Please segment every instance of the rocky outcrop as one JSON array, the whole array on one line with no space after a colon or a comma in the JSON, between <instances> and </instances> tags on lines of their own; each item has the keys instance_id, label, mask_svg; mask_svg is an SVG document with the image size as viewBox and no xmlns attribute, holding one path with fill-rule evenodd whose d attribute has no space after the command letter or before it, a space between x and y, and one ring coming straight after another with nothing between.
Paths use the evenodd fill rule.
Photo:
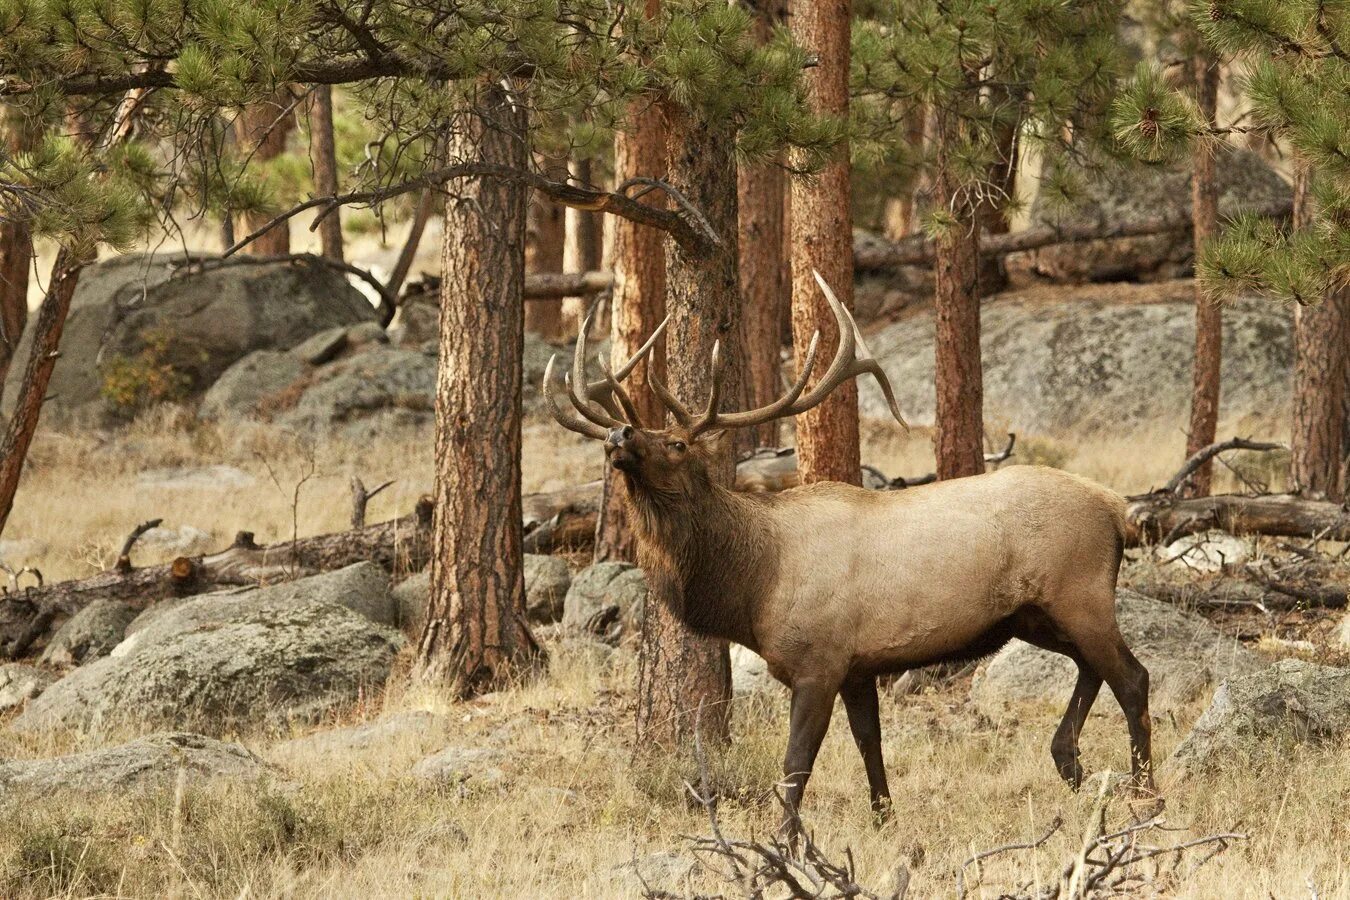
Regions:
<instances>
[{"instance_id":1,"label":"rocky outcrop","mask_svg":"<svg viewBox=\"0 0 1350 900\"><path fill-rule=\"evenodd\" d=\"M505 750L495 747L464 747L450 746L423 759L413 766L412 773L415 777L442 783L459 785L467 782L474 786L487 786L500 783L506 778L500 766L508 758Z\"/></svg>"},{"instance_id":2,"label":"rocky outcrop","mask_svg":"<svg viewBox=\"0 0 1350 900\"><path fill-rule=\"evenodd\" d=\"M1185 222L1191 217L1190 159L1183 163L1170 166L1141 165L1124 168L1109 168L1083 186L1078 202L1066 208L1054 208L1038 195L1031 208L1031 226L1047 225L1067 227L1105 223L1117 227L1162 219ZM1153 236L1121 238L1055 246L1009 256L1007 263L1011 274L1030 273L1057 281L1077 282L1163 280L1188 275L1193 267L1193 242L1188 234L1175 232ZM1216 169L1219 194L1219 216L1226 220L1246 210L1261 210L1292 199L1292 188L1254 152L1226 147Z\"/></svg>"},{"instance_id":3,"label":"rocky outcrop","mask_svg":"<svg viewBox=\"0 0 1350 900\"><path fill-rule=\"evenodd\" d=\"M1025 435L1046 434L1073 428L1105 427L1119 434L1121 429L1144 425L1154 430L1183 425L1187 409L1174 398L1189 396L1194 342L1194 305L1188 282L1177 285L1111 286L1048 289L1004 295L986 305L981 318L985 422ZM1239 298L1225 305L1222 419L1249 417L1249 431L1260 434L1263 422L1284 428L1291 394L1292 347L1290 310L1263 298ZM868 344L886 372L910 424L932 425L934 414L934 322L930 313L893 323L868 336ZM883 397L871 378L858 379L862 415L884 420L888 415Z\"/></svg>"},{"instance_id":4,"label":"rocky outcrop","mask_svg":"<svg viewBox=\"0 0 1350 900\"><path fill-rule=\"evenodd\" d=\"M285 350L326 329L375 320L375 310L339 271L314 259L272 263L244 261L190 274L181 273L182 254L125 255L90 267L82 275L62 337L62 351L48 387L53 397L44 410L44 420L95 419L130 412L142 403L158 399L187 399L203 393L232 364L255 350ZM23 374L21 362L11 370L11 380ZM27 358L27 343L20 347L20 358ZM8 390L5 397L11 403L16 390Z\"/></svg>"},{"instance_id":5,"label":"rocky outcrop","mask_svg":"<svg viewBox=\"0 0 1350 900\"><path fill-rule=\"evenodd\" d=\"M124 744L56 758L12 761L0 764L0 790L7 792L26 792L46 794L56 791L94 792L171 786L183 771L193 784L212 779L257 780L270 772L262 760L238 744L222 742L199 734L173 732L149 735Z\"/></svg>"},{"instance_id":6,"label":"rocky outcrop","mask_svg":"<svg viewBox=\"0 0 1350 900\"><path fill-rule=\"evenodd\" d=\"M282 602L244 611L228 620L171 632L154 641L143 641L129 652L101 659L75 670L35 699L11 724L16 731L31 732L60 727L99 731L116 726L190 728L216 734L238 727L309 722L356 700L362 693L381 688L403 643L399 634L337 604L313 601L296 606Z\"/></svg>"},{"instance_id":7,"label":"rocky outcrop","mask_svg":"<svg viewBox=\"0 0 1350 900\"><path fill-rule=\"evenodd\" d=\"M1117 618L1126 643L1150 673L1150 712L1157 716L1199 697L1204 691L1226 679L1258 671L1264 664L1256 655L1217 631L1206 619L1125 589L1117 593ZM1066 707L1078 674L1076 665L1064 656L1014 640L975 672L970 695L977 709L990 718L999 718L1010 705L1024 703L1050 707L1060 712ZM1093 711L1119 713L1119 706L1108 687L1104 686Z\"/></svg>"},{"instance_id":8,"label":"rocky outcrop","mask_svg":"<svg viewBox=\"0 0 1350 900\"><path fill-rule=\"evenodd\" d=\"M123 640L128 626L138 616L138 611L125 602L103 599L96 599L78 611L59 628L45 648L41 661L48 665L65 666L83 663L106 655Z\"/></svg>"},{"instance_id":9,"label":"rocky outcrop","mask_svg":"<svg viewBox=\"0 0 1350 900\"><path fill-rule=\"evenodd\" d=\"M47 670L20 663L0 664L0 711L10 710L24 705L30 700L37 697L48 687L57 681L57 676Z\"/></svg>"},{"instance_id":10,"label":"rocky outcrop","mask_svg":"<svg viewBox=\"0 0 1350 900\"><path fill-rule=\"evenodd\" d=\"M645 574L632 564L621 562L602 562L591 566L575 576L565 598L562 622L566 629L577 631L587 631L613 639L637 633L648 591Z\"/></svg>"},{"instance_id":11,"label":"rocky outcrop","mask_svg":"<svg viewBox=\"0 0 1350 900\"><path fill-rule=\"evenodd\" d=\"M1229 680L1218 689L1210 705L1168 761L1167 768L1177 773L1244 765L1256 757L1283 758L1297 745L1316 743L1344 747L1350 739L1350 669L1324 666L1296 659L1284 659L1258 672Z\"/></svg>"}]
</instances>

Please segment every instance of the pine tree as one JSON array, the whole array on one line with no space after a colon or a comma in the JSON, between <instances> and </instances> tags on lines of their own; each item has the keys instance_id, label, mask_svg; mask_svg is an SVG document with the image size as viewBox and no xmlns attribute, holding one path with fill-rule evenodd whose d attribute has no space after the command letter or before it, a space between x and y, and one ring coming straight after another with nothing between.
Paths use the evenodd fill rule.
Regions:
<instances>
[{"instance_id":1,"label":"pine tree","mask_svg":"<svg viewBox=\"0 0 1350 900\"><path fill-rule=\"evenodd\" d=\"M321 196L332 196L338 194L338 164L335 142L333 96L332 87L328 85L315 86L310 114L310 142L316 192ZM322 256L342 263L344 257L340 210L334 210L319 222Z\"/></svg>"},{"instance_id":2,"label":"pine tree","mask_svg":"<svg viewBox=\"0 0 1350 900\"><path fill-rule=\"evenodd\" d=\"M883 165L907 170L910 182L925 179L932 185L931 207L926 211L926 230L936 240L936 453L939 478L951 478L983 472L982 379L979 334L981 278L979 246L982 227L989 227L991 207L1005 218L1014 206L1010 192L1018 147L1032 145L1045 159L1044 195L1063 193L1071 181L1072 161L1084 155L1084 147L1097 139L1118 66L1115 31L1122 4L1110 2L1048 4L1032 0L999 3L885 0L867 5L853 41L855 161L859 166ZM926 109L932 125L929 142L917 143L913 119L917 108Z\"/></svg>"},{"instance_id":3,"label":"pine tree","mask_svg":"<svg viewBox=\"0 0 1350 900\"><path fill-rule=\"evenodd\" d=\"M1297 487L1313 495L1342 496L1347 440L1345 433L1350 309L1346 275L1350 252L1350 73L1347 39L1350 34L1350 10L1317 0L1205 0L1189 8L1192 25L1216 55L1244 59L1243 86L1252 108L1251 128L1288 142L1297 156L1301 173L1293 228L1249 215L1239 217L1197 257L1197 280L1213 302L1253 291L1296 304L1296 376L1293 429L1293 473ZM1196 140L1212 139L1229 131L1209 124L1154 72L1142 70L1116 109L1114 128L1119 140L1137 156L1160 158L1179 155Z\"/></svg>"}]
</instances>

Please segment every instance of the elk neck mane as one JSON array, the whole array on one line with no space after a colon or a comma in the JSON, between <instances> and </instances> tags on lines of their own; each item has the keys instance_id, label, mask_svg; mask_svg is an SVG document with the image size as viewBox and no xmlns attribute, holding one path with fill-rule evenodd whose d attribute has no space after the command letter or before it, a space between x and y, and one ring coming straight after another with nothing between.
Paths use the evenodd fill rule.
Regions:
<instances>
[{"instance_id":1,"label":"elk neck mane","mask_svg":"<svg viewBox=\"0 0 1350 900\"><path fill-rule=\"evenodd\" d=\"M758 607L771 588L777 572L775 524L767 509L776 499L773 495L739 493L705 480L690 494L663 494L624 477L638 541L639 561L650 579L652 591L691 631L730 640L754 649L757 645L753 629Z\"/></svg>"}]
</instances>

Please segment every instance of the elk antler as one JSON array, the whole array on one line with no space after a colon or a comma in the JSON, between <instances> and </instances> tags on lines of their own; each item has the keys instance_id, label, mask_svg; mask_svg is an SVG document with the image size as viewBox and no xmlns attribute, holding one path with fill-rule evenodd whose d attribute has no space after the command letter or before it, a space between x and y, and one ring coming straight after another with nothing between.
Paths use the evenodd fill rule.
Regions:
<instances>
[{"instance_id":1,"label":"elk antler","mask_svg":"<svg viewBox=\"0 0 1350 900\"><path fill-rule=\"evenodd\" d=\"M798 415L818 405L841 383L865 373L871 373L879 383L892 414L901 425L909 428L900 411L891 387L880 365L867 349L856 322L819 273L812 271L834 314L840 331L840 343L834 359L820 380L810 391L804 392L815 365L821 335L819 330L813 335L799 376L788 392L766 406L742 412L719 413L722 371L720 342L714 343L711 359L712 377L708 402L703 413L697 417L675 399L658 379L649 376L649 382L660 400L668 407L676 419L694 436L713 428L729 429L755 426L779 418Z\"/></svg>"},{"instance_id":2,"label":"elk antler","mask_svg":"<svg viewBox=\"0 0 1350 900\"><path fill-rule=\"evenodd\" d=\"M634 405L621 383L652 350L667 326L669 319L663 320L639 349L617 372L612 372L602 357L600 363L604 378L588 382L585 378L585 357L592 316L588 315L580 327L571 372L564 374L564 382L571 410L563 409L553 391L553 370L557 357L553 355L546 366L543 382L544 398L555 420L568 429L598 440L606 439L610 430L628 424L642 428Z\"/></svg>"}]
</instances>

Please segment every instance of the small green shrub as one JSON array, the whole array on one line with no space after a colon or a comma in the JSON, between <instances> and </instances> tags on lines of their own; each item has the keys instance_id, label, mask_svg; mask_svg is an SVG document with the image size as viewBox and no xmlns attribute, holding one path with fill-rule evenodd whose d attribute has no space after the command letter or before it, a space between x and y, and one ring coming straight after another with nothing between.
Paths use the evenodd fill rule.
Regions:
<instances>
[{"instance_id":1,"label":"small green shrub","mask_svg":"<svg viewBox=\"0 0 1350 900\"><path fill-rule=\"evenodd\" d=\"M160 327L146 330L141 335L144 345L139 353L131 357L120 355L112 357L103 369L102 396L121 412L132 413L161 403L183 400L191 386L191 378L178 370L168 360L172 337L167 328Z\"/></svg>"}]
</instances>

